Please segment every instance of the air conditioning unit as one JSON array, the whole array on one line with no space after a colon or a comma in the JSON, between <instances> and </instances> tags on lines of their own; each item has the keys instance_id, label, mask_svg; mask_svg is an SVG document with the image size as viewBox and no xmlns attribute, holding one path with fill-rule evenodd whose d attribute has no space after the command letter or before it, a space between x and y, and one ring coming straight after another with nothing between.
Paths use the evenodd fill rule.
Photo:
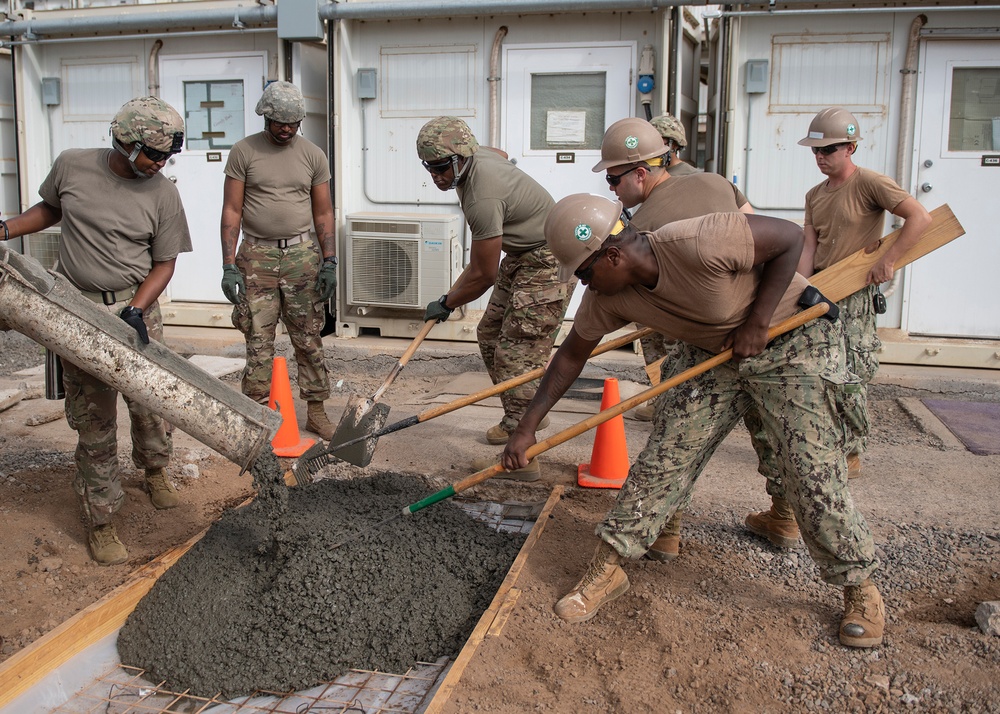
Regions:
<instances>
[{"instance_id":1,"label":"air conditioning unit","mask_svg":"<svg viewBox=\"0 0 1000 714\"><path fill-rule=\"evenodd\" d=\"M462 269L462 251L461 236L464 224L460 214L393 214L368 212L348 215L346 226L346 252L350 271L347 289L348 305L359 305L422 309L448 291Z\"/></svg>"}]
</instances>

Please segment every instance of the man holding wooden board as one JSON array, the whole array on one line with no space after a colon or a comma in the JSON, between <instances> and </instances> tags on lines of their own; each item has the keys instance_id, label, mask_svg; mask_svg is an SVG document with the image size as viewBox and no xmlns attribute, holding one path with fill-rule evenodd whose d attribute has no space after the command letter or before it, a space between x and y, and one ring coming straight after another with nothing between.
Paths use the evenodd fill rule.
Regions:
<instances>
[{"instance_id":1,"label":"man holding wooden board","mask_svg":"<svg viewBox=\"0 0 1000 714\"><path fill-rule=\"evenodd\" d=\"M804 245L797 271L807 278L862 249L875 249L883 238L885 211L905 219L899 238L869 269L866 287L838 302L847 343L847 368L861 380L846 390L842 407L847 438L848 479L861 474L860 454L864 451L870 426L867 404L867 386L878 370L877 352L880 346L876 330L876 315L885 312L885 300L878 285L891 279L898 259L917 242L931 224L931 216L923 206L888 177L854 165L853 160L861 134L857 119L842 107L829 107L816 114L799 145L811 147L817 166L827 179L810 190L805 198ZM746 526L778 547L793 547L798 540L799 529L775 463L775 455L756 413L752 408L744 417L759 458L759 470L767 479L767 491L773 500L769 511L747 514Z\"/></svg>"}]
</instances>

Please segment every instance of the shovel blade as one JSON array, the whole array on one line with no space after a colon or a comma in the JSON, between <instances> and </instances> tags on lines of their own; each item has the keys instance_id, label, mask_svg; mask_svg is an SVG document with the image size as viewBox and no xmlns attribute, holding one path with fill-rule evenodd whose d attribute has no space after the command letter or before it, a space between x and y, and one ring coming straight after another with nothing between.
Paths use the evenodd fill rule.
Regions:
<instances>
[{"instance_id":1,"label":"shovel blade","mask_svg":"<svg viewBox=\"0 0 1000 714\"><path fill-rule=\"evenodd\" d=\"M384 426L387 420L390 408L388 405L355 396L350 398L344 413L330 442L330 446L335 446L376 432ZM365 467L370 464L378 438L373 437L330 453L336 458L360 467Z\"/></svg>"}]
</instances>

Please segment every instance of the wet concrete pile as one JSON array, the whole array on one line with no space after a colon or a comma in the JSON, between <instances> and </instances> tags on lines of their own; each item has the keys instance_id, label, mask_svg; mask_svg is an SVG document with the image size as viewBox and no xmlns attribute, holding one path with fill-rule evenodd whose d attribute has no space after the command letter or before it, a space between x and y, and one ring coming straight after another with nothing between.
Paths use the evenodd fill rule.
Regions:
<instances>
[{"instance_id":1,"label":"wet concrete pile","mask_svg":"<svg viewBox=\"0 0 1000 714\"><path fill-rule=\"evenodd\" d=\"M277 459L266 453L253 468L259 496L251 505L225 514L192 549L158 580L124 625L117 640L122 663L147 669L149 680L164 681L171 689L201 695L243 696L256 690L291 691L334 679L352 668L402 673L415 662L456 655L494 595L523 542L523 537L499 533L447 501L375 529L370 527L429 494L427 488L416 478L385 472L344 481L325 481L285 490ZM335 547L357 532L361 536Z\"/></svg>"}]
</instances>

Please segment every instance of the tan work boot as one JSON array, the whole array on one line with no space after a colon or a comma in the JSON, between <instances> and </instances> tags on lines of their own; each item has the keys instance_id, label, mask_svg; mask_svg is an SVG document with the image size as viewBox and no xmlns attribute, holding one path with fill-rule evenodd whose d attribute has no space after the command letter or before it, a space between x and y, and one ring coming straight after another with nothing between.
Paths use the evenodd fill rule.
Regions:
<instances>
[{"instance_id":1,"label":"tan work boot","mask_svg":"<svg viewBox=\"0 0 1000 714\"><path fill-rule=\"evenodd\" d=\"M128 556L127 550L119 538L112 523L101 525L91 526L88 538L88 544L92 557L99 565L108 566L125 562Z\"/></svg>"},{"instance_id":2,"label":"tan work boot","mask_svg":"<svg viewBox=\"0 0 1000 714\"><path fill-rule=\"evenodd\" d=\"M654 407L652 402L647 402L647 403L635 409L633 413L635 419L647 422L652 421L654 413Z\"/></svg>"},{"instance_id":3,"label":"tan work boot","mask_svg":"<svg viewBox=\"0 0 1000 714\"><path fill-rule=\"evenodd\" d=\"M492 478L532 482L540 479L540 465L537 457L530 460L527 466L510 472L503 471ZM478 472L496 465L500 460L499 454L496 458L482 457L474 459L471 463L472 468Z\"/></svg>"},{"instance_id":4,"label":"tan work boot","mask_svg":"<svg viewBox=\"0 0 1000 714\"><path fill-rule=\"evenodd\" d=\"M744 522L750 531L757 535L765 538L777 547L788 549L796 547L799 541L800 533L791 508L787 500L777 497L772 497L772 506L768 511L748 514Z\"/></svg>"},{"instance_id":5,"label":"tan work boot","mask_svg":"<svg viewBox=\"0 0 1000 714\"><path fill-rule=\"evenodd\" d=\"M660 534L646 553L647 558L662 562L666 562L675 559L679 554L681 521L683 512L677 510L662 530Z\"/></svg>"},{"instance_id":6,"label":"tan work boot","mask_svg":"<svg viewBox=\"0 0 1000 714\"><path fill-rule=\"evenodd\" d=\"M145 469L145 486L154 507L158 509L168 509L176 507L180 502L178 492L171 482L164 468Z\"/></svg>"},{"instance_id":7,"label":"tan work boot","mask_svg":"<svg viewBox=\"0 0 1000 714\"><path fill-rule=\"evenodd\" d=\"M616 599L629 590L629 581L623 569L618 564L622 558L613 547L602 540L583 578L574 589L557 602L554 608L555 613L561 618L570 623L584 622L592 618L601 606Z\"/></svg>"},{"instance_id":8,"label":"tan work boot","mask_svg":"<svg viewBox=\"0 0 1000 714\"><path fill-rule=\"evenodd\" d=\"M327 441L331 440L336 430L335 426L331 423L325 411L324 402L320 401L309 401L307 404L307 418L305 429L319 435L322 438Z\"/></svg>"},{"instance_id":9,"label":"tan work boot","mask_svg":"<svg viewBox=\"0 0 1000 714\"><path fill-rule=\"evenodd\" d=\"M844 587L844 605L845 613L840 625L839 638L842 644L849 647L870 648L882 644L885 622L885 606L879 591L869 579L860 585Z\"/></svg>"},{"instance_id":10,"label":"tan work boot","mask_svg":"<svg viewBox=\"0 0 1000 714\"><path fill-rule=\"evenodd\" d=\"M503 428L502 424L497 424L489 429L486 434L487 443L494 445L501 445L506 444L509 439L509 433ZM539 431L548 427L550 423L548 415L546 415L541 420L535 431Z\"/></svg>"},{"instance_id":11,"label":"tan work boot","mask_svg":"<svg viewBox=\"0 0 1000 714\"><path fill-rule=\"evenodd\" d=\"M862 470L862 466L859 453L850 453L847 457L847 475L848 479L853 479L861 476Z\"/></svg>"}]
</instances>

